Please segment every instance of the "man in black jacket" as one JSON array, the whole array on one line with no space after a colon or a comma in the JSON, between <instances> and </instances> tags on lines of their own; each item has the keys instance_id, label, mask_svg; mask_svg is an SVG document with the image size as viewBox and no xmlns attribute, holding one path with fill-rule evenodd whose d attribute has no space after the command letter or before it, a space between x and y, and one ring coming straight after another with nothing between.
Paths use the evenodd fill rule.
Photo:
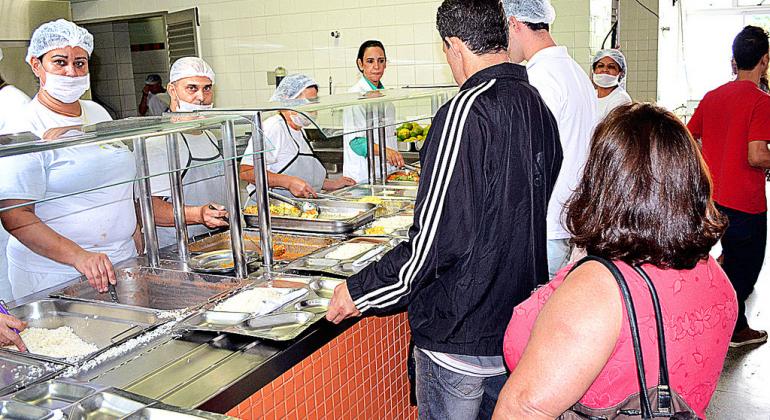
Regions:
<instances>
[{"instance_id":1,"label":"man in black jacket","mask_svg":"<svg viewBox=\"0 0 770 420\"><path fill-rule=\"evenodd\" d=\"M502 357L503 336L514 306L527 298L538 283L548 281L546 253L546 215L548 201L561 165L562 155L556 122L537 91L529 84L524 67L507 62L508 26L499 0L445 0L438 10L437 25L454 78L461 87L458 95L438 111L421 153L422 172L409 239L336 289L326 318L336 323L351 316L394 313L406 309L416 347L418 409L420 418L461 419L489 415L507 375Z\"/></svg>"}]
</instances>

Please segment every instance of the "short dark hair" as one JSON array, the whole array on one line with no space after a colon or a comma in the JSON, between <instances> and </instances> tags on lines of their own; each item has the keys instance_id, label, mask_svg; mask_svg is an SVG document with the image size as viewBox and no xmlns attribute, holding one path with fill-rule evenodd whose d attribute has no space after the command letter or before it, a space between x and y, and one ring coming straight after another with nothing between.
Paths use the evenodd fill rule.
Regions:
<instances>
[{"instance_id":1,"label":"short dark hair","mask_svg":"<svg viewBox=\"0 0 770 420\"><path fill-rule=\"evenodd\" d=\"M437 29L446 44L446 37L456 37L463 41L474 54L479 55L506 51L508 46L508 23L500 0L444 0L437 12Z\"/></svg>"},{"instance_id":2,"label":"short dark hair","mask_svg":"<svg viewBox=\"0 0 770 420\"><path fill-rule=\"evenodd\" d=\"M769 53L768 34L764 29L750 25L743 28L739 34L734 39L732 46L733 57L738 70L751 70L755 68L763 56Z\"/></svg>"},{"instance_id":3,"label":"short dark hair","mask_svg":"<svg viewBox=\"0 0 770 420\"><path fill-rule=\"evenodd\" d=\"M590 254L634 264L649 263L661 268L690 269L706 257L726 228L726 220L716 208L712 199L712 185L709 173L697 144L681 121L670 112L650 104L631 104L616 108L596 128L582 179L567 204L566 221L575 245L584 248Z\"/></svg>"},{"instance_id":4,"label":"short dark hair","mask_svg":"<svg viewBox=\"0 0 770 420\"><path fill-rule=\"evenodd\" d=\"M542 30L549 31L551 26L547 23L539 23L521 22L533 31L537 31Z\"/></svg>"}]
</instances>

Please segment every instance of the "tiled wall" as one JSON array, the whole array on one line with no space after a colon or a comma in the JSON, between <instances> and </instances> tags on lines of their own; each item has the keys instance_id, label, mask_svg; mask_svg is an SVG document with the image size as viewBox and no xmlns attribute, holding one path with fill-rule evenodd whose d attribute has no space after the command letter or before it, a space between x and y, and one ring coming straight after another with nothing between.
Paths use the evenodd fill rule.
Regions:
<instances>
[{"instance_id":1,"label":"tiled wall","mask_svg":"<svg viewBox=\"0 0 770 420\"><path fill-rule=\"evenodd\" d=\"M134 78L135 99L137 104L137 109L142 96L142 90L144 89L146 76L150 74L159 74L162 78L164 87L169 82L168 52L165 48L161 50L141 51L132 52L131 55Z\"/></svg>"},{"instance_id":2,"label":"tiled wall","mask_svg":"<svg viewBox=\"0 0 770 420\"><path fill-rule=\"evenodd\" d=\"M625 55L628 63L627 90L633 99L639 101L656 101L657 97L658 62L658 18L634 1L625 1L620 3L620 40L621 48ZM658 13L658 0L638 0L655 13Z\"/></svg>"},{"instance_id":3,"label":"tiled wall","mask_svg":"<svg viewBox=\"0 0 770 420\"><path fill-rule=\"evenodd\" d=\"M28 96L32 97L38 92L38 81L30 67L25 61L27 49L25 46L16 46L12 47L2 47L4 58L0 62L0 73L7 82L15 86L26 93Z\"/></svg>"},{"instance_id":4,"label":"tiled wall","mask_svg":"<svg viewBox=\"0 0 770 420\"><path fill-rule=\"evenodd\" d=\"M92 56L93 70L91 74L92 95L94 99L105 105L114 117L121 118L137 115L137 107L130 47L128 23L102 23L87 26L94 36L94 51Z\"/></svg>"},{"instance_id":5,"label":"tiled wall","mask_svg":"<svg viewBox=\"0 0 770 420\"><path fill-rule=\"evenodd\" d=\"M212 64L218 76L215 103L220 106L244 106L268 99L273 89L267 82L267 72L283 65L290 72L310 73L322 87L321 94L328 94L330 76L336 93L344 92L359 79L355 64L357 49L362 41L373 38L382 40L386 46L390 62L382 82L387 86L453 83L452 77L443 55L439 37L435 29L435 12L441 0L285 0L272 2L252 0L194 0L190 1L172 0L161 2L154 0L96 0L72 4L74 19L81 21L199 7L202 56ZM554 0L558 18L553 30L558 43L568 46L577 61L587 69L591 52L590 0ZM339 31L340 39L333 39L331 31Z\"/></svg>"},{"instance_id":6,"label":"tiled wall","mask_svg":"<svg viewBox=\"0 0 770 420\"><path fill-rule=\"evenodd\" d=\"M322 419L416 419L417 410L409 405L409 384L406 374L406 363L409 338L407 317L404 313L384 318L366 318L231 410L228 414L243 419L287 420Z\"/></svg>"}]
</instances>

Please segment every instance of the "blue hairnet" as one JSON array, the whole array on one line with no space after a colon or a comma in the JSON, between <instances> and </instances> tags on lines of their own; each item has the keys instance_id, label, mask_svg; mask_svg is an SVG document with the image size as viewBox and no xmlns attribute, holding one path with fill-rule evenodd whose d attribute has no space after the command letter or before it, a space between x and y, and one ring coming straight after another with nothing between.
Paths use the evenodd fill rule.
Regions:
<instances>
[{"instance_id":1,"label":"blue hairnet","mask_svg":"<svg viewBox=\"0 0 770 420\"><path fill-rule=\"evenodd\" d=\"M69 21L62 19L43 24L35 30L31 37L26 57L26 62L29 63L32 57L40 57L49 52L55 49L67 47L81 47L87 52L90 57L94 48L94 38L87 30Z\"/></svg>"},{"instance_id":2,"label":"blue hairnet","mask_svg":"<svg viewBox=\"0 0 770 420\"><path fill-rule=\"evenodd\" d=\"M502 4L504 8L507 17L515 17L518 21L530 23L540 23L551 24L555 21L556 15L555 11L549 0L502 0Z\"/></svg>"},{"instance_id":3,"label":"blue hairnet","mask_svg":"<svg viewBox=\"0 0 770 420\"><path fill-rule=\"evenodd\" d=\"M302 74L292 74L283 78L269 101L276 102L284 102L295 99L306 89L312 86L319 86L312 78Z\"/></svg>"}]
</instances>

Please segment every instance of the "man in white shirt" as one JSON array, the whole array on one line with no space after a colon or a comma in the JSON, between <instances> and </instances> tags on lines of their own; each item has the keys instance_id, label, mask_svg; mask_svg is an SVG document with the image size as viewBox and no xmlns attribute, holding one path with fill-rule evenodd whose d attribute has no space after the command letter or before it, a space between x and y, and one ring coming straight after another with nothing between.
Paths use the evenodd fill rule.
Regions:
<instances>
[{"instance_id":1,"label":"man in white shirt","mask_svg":"<svg viewBox=\"0 0 770 420\"><path fill-rule=\"evenodd\" d=\"M525 61L530 82L539 92L557 121L564 158L556 184L548 205L547 224L549 274L552 278L568 261L570 253L569 234L564 224L563 209L579 181L588 153L590 140L598 118L598 105L593 85L585 72L570 56L566 47L556 45L549 31L555 19L555 11L548 0L502 0L503 6L509 21L509 54L513 62L518 63Z\"/></svg>"},{"instance_id":2,"label":"man in white shirt","mask_svg":"<svg viewBox=\"0 0 770 420\"><path fill-rule=\"evenodd\" d=\"M160 116L169 110L170 98L162 83L162 78L157 74L151 74L146 77L141 100L138 109L140 116Z\"/></svg>"}]
</instances>

